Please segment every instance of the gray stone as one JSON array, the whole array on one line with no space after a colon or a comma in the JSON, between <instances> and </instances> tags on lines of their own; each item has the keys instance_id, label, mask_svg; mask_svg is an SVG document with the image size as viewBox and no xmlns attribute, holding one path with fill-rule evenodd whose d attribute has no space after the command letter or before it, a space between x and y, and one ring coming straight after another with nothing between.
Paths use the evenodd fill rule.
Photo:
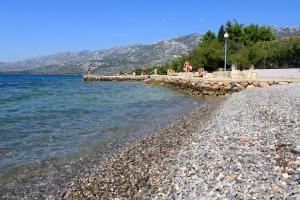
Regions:
<instances>
[{"instance_id":1,"label":"gray stone","mask_svg":"<svg viewBox=\"0 0 300 200\"><path fill-rule=\"evenodd\" d=\"M296 146L292 148L291 147L291 152L295 154L300 154L300 145L298 145Z\"/></svg>"}]
</instances>

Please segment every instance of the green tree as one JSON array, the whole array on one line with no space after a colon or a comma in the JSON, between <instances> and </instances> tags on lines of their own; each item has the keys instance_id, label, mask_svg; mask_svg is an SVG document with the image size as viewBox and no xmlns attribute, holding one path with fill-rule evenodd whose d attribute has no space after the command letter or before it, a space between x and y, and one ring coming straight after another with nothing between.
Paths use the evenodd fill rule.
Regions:
<instances>
[{"instance_id":1,"label":"green tree","mask_svg":"<svg viewBox=\"0 0 300 200\"><path fill-rule=\"evenodd\" d=\"M221 25L218 32L218 38L219 42L223 43L224 42L224 38L225 30L224 25Z\"/></svg>"},{"instance_id":2,"label":"green tree","mask_svg":"<svg viewBox=\"0 0 300 200\"><path fill-rule=\"evenodd\" d=\"M245 45L249 45L251 44L259 41L257 37L258 37L259 27L259 26L255 24L251 24L251 25L244 27L244 31L245 35L244 42Z\"/></svg>"},{"instance_id":3,"label":"green tree","mask_svg":"<svg viewBox=\"0 0 300 200\"><path fill-rule=\"evenodd\" d=\"M236 21L226 21L226 29L223 25L219 28L218 35L211 31L205 33L198 47L188 54L177 58L170 63L160 66L153 66L149 68L148 73L154 73L154 68L158 69L158 74L166 74L167 69L171 68L178 72L183 71L183 67L185 60L188 60L193 67L194 71L203 66L207 71L213 71L220 67L223 67L224 61L224 37L225 29L229 33L228 44L228 63L231 64L236 63L239 69L248 69L252 64L257 68L273 68L296 67L300 67L300 37L287 38L277 41L272 33L270 28L266 26L260 26L256 24L251 24L247 26L240 24Z\"/></svg>"},{"instance_id":4,"label":"green tree","mask_svg":"<svg viewBox=\"0 0 300 200\"><path fill-rule=\"evenodd\" d=\"M227 21L226 25L226 29L229 35L230 40L235 41L233 42L237 42L239 43L244 41L244 28L243 30L244 25L237 22L236 21L232 23L233 22Z\"/></svg>"},{"instance_id":5,"label":"green tree","mask_svg":"<svg viewBox=\"0 0 300 200\"><path fill-rule=\"evenodd\" d=\"M235 63L237 65L237 69L241 70L248 69L250 68L251 64L251 63L248 56L248 49L246 48L242 48L238 51L237 51L229 56L229 62L231 63Z\"/></svg>"},{"instance_id":6,"label":"green tree","mask_svg":"<svg viewBox=\"0 0 300 200\"><path fill-rule=\"evenodd\" d=\"M264 51L263 49L258 46L260 45L253 45L249 47L248 48L248 55L247 55L250 65L255 65L253 66L257 67L258 63L261 63L264 57Z\"/></svg>"},{"instance_id":7,"label":"green tree","mask_svg":"<svg viewBox=\"0 0 300 200\"><path fill-rule=\"evenodd\" d=\"M275 37L271 31L270 27L262 26L260 26L258 30L257 36L255 41L253 42L266 41L271 41L275 40Z\"/></svg>"},{"instance_id":8,"label":"green tree","mask_svg":"<svg viewBox=\"0 0 300 200\"><path fill-rule=\"evenodd\" d=\"M204 34L202 39L202 43L208 42L212 40L215 40L216 38L216 37L215 33L210 30ZM200 45L201 47L201 42Z\"/></svg>"},{"instance_id":9,"label":"green tree","mask_svg":"<svg viewBox=\"0 0 300 200\"><path fill-rule=\"evenodd\" d=\"M196 53L197 61L194 63L197 63L199 65L203 65L207 70L211 71L215 70L221 66L223 62L223 45L219 42L217 38L211 40L202 42L199 49L194 53Z\"/></svg>"}]
</instances>

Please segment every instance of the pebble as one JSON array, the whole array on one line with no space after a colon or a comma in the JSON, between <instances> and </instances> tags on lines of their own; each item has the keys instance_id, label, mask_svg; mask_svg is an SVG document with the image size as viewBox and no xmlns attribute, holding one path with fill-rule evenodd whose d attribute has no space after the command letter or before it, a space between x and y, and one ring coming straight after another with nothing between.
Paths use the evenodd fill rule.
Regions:
<instances>
[{"instance_id":1,"label":"pebble","mask_svg":"<svg viewBox=\"0 0 300 200\"><path fill-rule=\"evenodd\" d=\"M300 145L296 146L295 147L291 149L291 152L296 154L300 154Z\"/></svg>"},{"instance_id":2,"label":"pebble","mask_svg":"<svg viewBox=\"0 0 300 200\"><path fill-rule=\"evenodd\" d=\"M283 173L282 175L284 179L288 179L289 177L290 176L286 173Z\"/></svg>"}]
</instances>

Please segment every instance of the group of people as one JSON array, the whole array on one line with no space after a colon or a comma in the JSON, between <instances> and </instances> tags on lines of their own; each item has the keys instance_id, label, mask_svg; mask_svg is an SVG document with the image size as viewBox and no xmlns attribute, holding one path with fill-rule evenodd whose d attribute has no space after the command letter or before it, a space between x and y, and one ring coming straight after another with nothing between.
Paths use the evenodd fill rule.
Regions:
<instances>
[{"instance_id":1,"label":"group of people","mask_svg":"<svg viewBox=\"0 0 300 200\"><path fill-rule=\"evenodd\" d=\"M192 70L193 69L188 60L185 60L184 65L184 66L183 70L187 73L191 72ZM93 66L92 64L89 64L86 71L87 75L91 75L90 74L92 70ZM198 72L200 77L203 77L205 72L204 69L205 68L199 68ZM170 68L167 72L167 75L173 75L174 73L175 72L171 69ZM142 74L147 74L147 68L144 64Z\"/></svg>"},{"instance_id":2,"label":"group of people","mask_svg":"<svg viewBox=\"0 0 300 200\"><path fill-rule=\"evenodd\" d=\"M186 60L184 64L184 66L183 70L187 73L189 73L193 69L188 60ZM204 77L205 73L205 72L204 68L200 68L198 69L199 77Z\"/></svg>"}]
</instances>

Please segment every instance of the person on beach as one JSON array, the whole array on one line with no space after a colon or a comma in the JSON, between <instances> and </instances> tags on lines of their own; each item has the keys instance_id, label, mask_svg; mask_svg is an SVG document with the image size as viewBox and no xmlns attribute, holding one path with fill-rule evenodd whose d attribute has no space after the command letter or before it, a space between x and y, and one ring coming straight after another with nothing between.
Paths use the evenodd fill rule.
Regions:
<instances>
[{"instance_id":1,"label":"person on beach","mask_svg":"<svg viewBox=\"0 0 300 200\"><path fill-rule=\"evenodd\" d=\"M198 71L199 77L204 77L205 73L204 68L199 68Z\"/></svg>"},{"instance_id":2,"label":"person on beach","mask_svg":"<svg viewBox=\"0 0 300 200\"><path fill-rule=\"evenodd\" d=\"M145 64L143 67L143 73L142 71L143 74L141 75L147 75L147 66Z\"/></svg>"},{"instance_id":3,"label":"person on beach","mask_svg":"<svg viewBox=\"0 0 300 200\"><path fill-rule=\"evenodd\" d=\"M87 73L89 76L92 69L92 65L91 63L88 67L87 72Z\"/></svg>"},{"instance_id":4,"label":"person on beach","mask_svg":"<svg viewBox=\"0 0 300 200\"><path fill-rule=\"evenodd\" d=\"M184 71L188 73L189 71L189 61L185 60L184 67Z\"/></svg>"},{"instance_id":5,"label":"person on beach","mask_svg":"<svg viewBox=\"0 0 300 200\"><path fill-rule=\"evenodd\" d=\"M186 73L187 77L188 76L190 71L192 70L192 65L191 67L188 60L185 60L184 67L185 68L183 68Z\"/></svg>"}]
</instances>

